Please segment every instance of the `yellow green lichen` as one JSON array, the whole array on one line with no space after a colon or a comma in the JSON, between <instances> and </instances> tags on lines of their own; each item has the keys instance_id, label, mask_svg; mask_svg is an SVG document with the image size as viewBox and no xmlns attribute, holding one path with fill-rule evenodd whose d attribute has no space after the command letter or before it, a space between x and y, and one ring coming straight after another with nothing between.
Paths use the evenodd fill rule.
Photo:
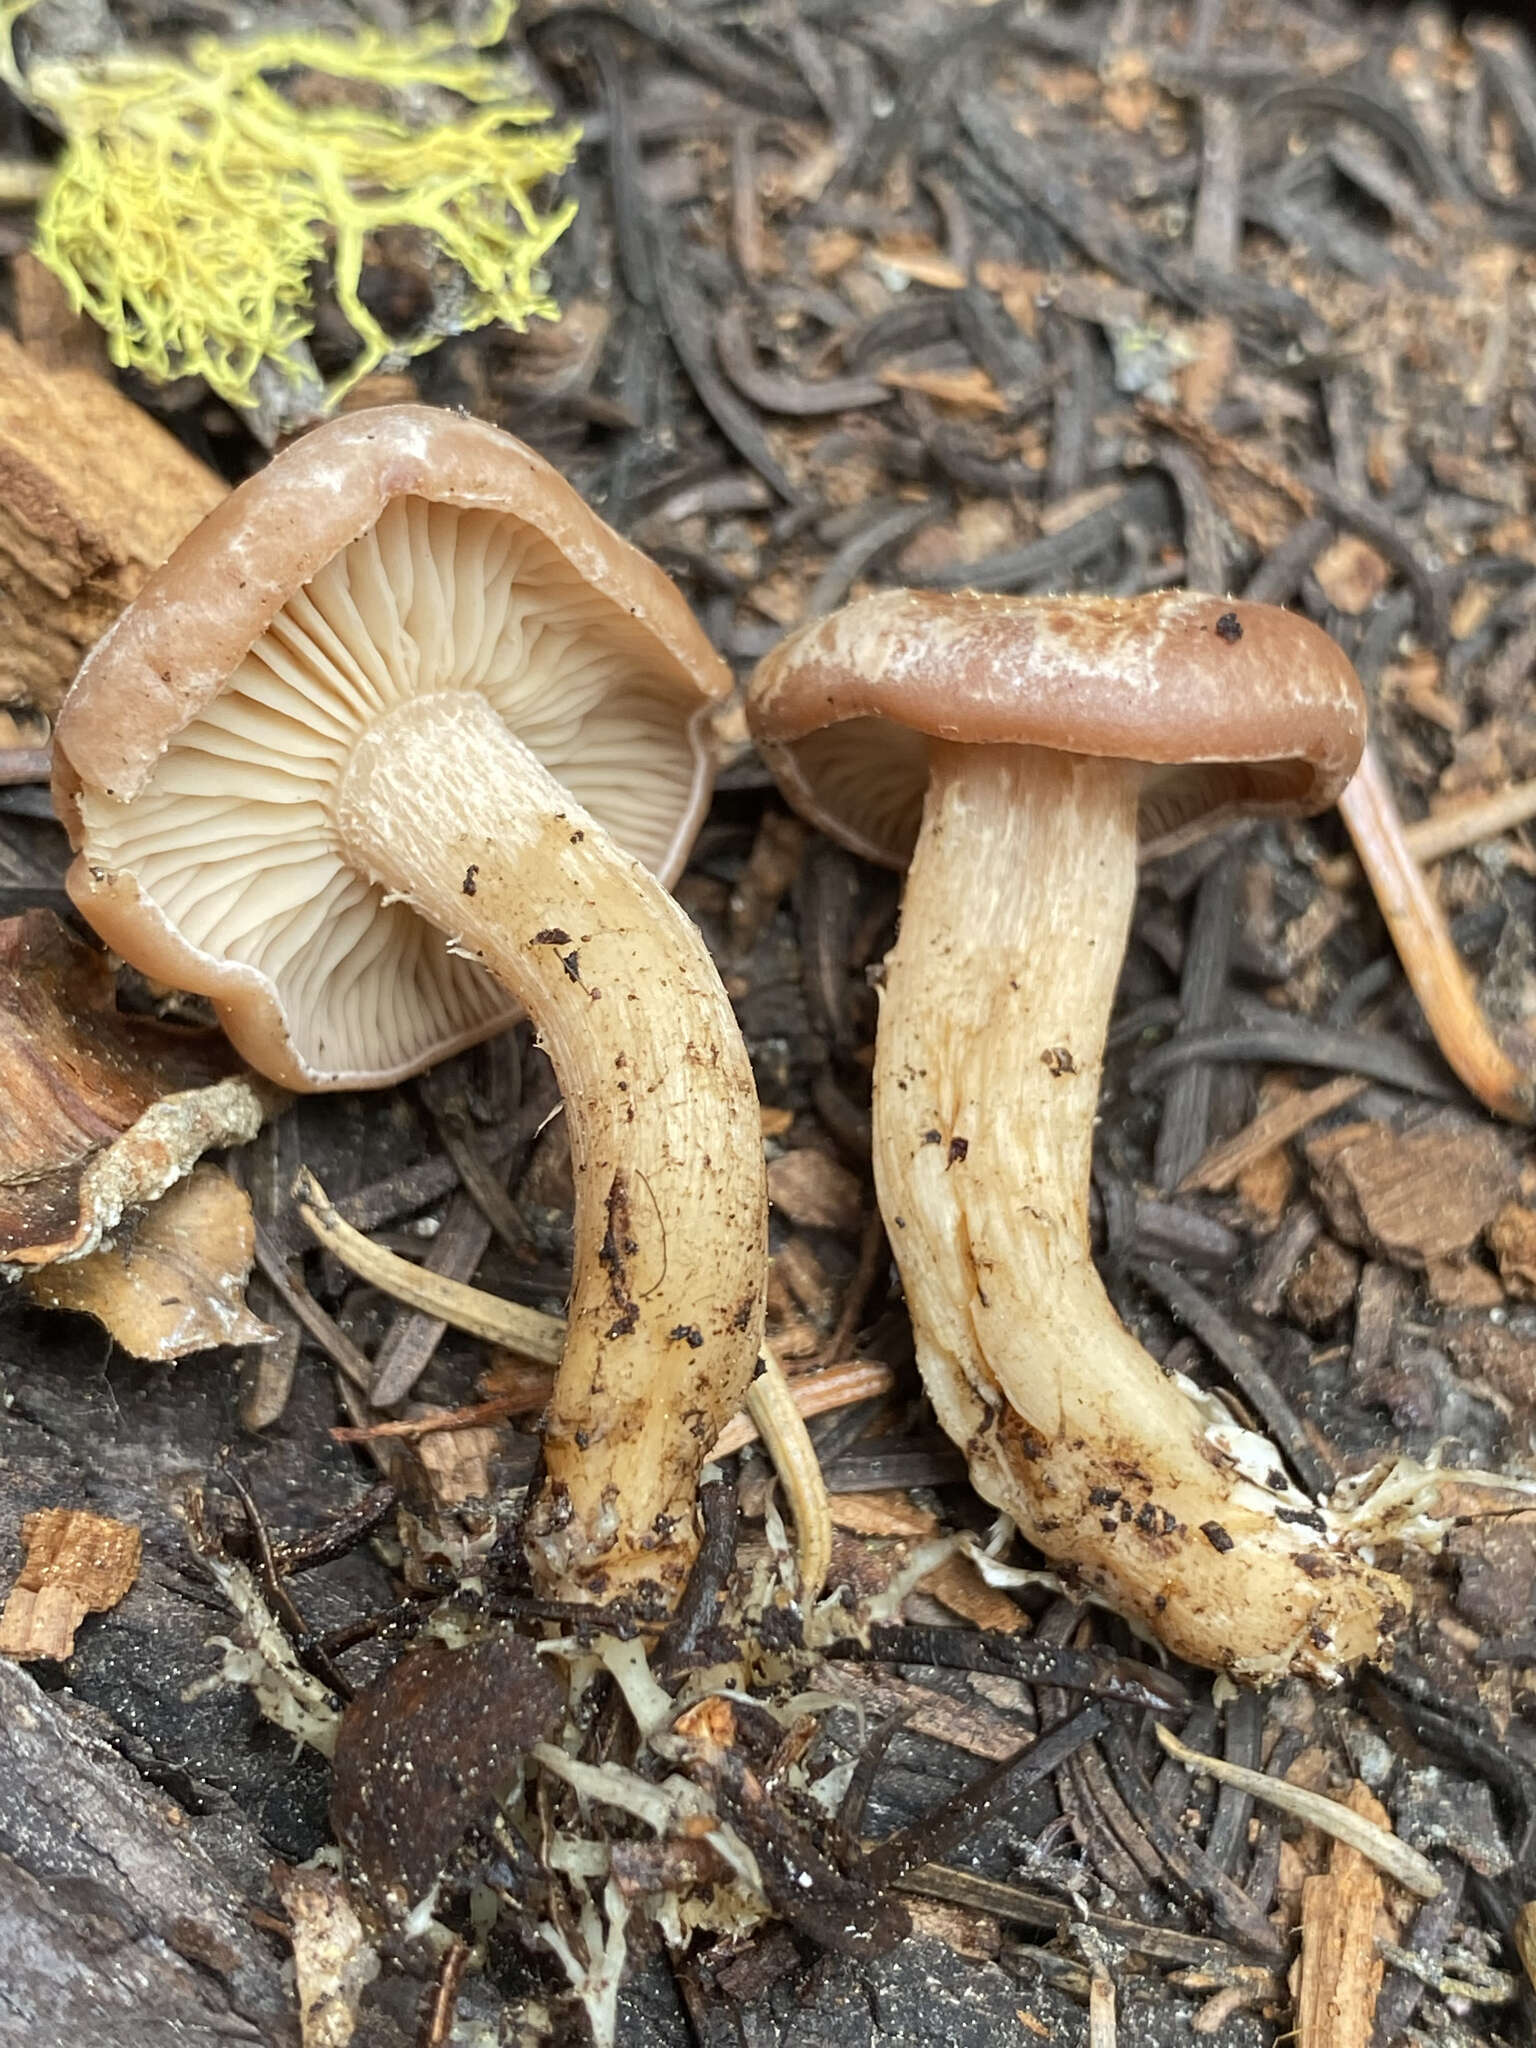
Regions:
<instances>
[{"instance_id":1,"label":"yellow green lichen","mask_svg":"<svg viewBox=\"0 0 1536 2048\"><path fill-rule=\"evenodd\" d=\"M421 354L444 337L500 320L521 331L530 318L557 316L538 267L575 212L570 200L541 213L533 189L571 163L578 130L537 128L551 110L511 94L506 67L484 54L504 38L514 0L493 0L489 18L465 50L455 30L431 25L401 39L362 26L348 39L313 31L280 32L239 43L196 37L183 55L114 53L88 63L39 60L22 77L13 52L14 25L36 0L0 0L0 77L63 132L65 147L38 210L36 249L75 304L105 330L113 360L160 380L196 373L233 404L250 404L252 379L265 363L291 384L301 380L316 264L330 262L334 300L361 343L357 356L325 394L331 404L381 363ZM416 229L451 283L433 294L439 310L423 329L404 337L388 335L359 296L368 238L384 229ZM401 95L429 86L457 95L471 110L450 121L430 121L406 109Z\"/></svg>"}]
</instances>

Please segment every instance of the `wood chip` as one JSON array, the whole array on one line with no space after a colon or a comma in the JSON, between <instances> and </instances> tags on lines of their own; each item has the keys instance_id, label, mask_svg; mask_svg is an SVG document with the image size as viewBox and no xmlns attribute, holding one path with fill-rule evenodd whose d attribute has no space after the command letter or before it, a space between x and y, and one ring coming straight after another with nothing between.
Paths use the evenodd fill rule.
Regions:
<instances>
[{"instance_id":1,"label":"wood chip","mask_svg":"<svg viewBox=\"0 0 1536 2048\"><path fill-rule=\"evenodd\" d=\"M1233 1186L1243 1172L1279 1149L1313 1123L1355 1098L1368 1084L1356 1077L1344 1075L1307 1091L1289 1093L1259 1114L1244 1129L1209 1150L1180 1184L1179 1193L1197 1190L1222 1191Z\"/></svg>"},{"instance_id":2,"label":"wood chip","mask_svg":"<svg viewBox=\"0 0 1536 2048\"><path fill-rule=\"evenodd\" d=\"M1459 700L1447 694L1443 687L1443 667L1439 658L1429 649L1418 649L1401 660L1389 664L1383 673L1379 687L1382 703L1403 703L1417 714L1451 734L1461 733L1466 721L1465 709Z\"/></svg>"},{"instance_id":3,"label":"wood chip","mask_svg":"<svg viewBox=\"0 0 1536 2048\"><path fill-rule=\"evenodd\" d=\"M913 1934L934 1937L955 1953L979 1961L996 1961L1001 1951L1001 1925L994 1915L934 1900L911 1897L905 1900Z\"/></svg>"},{"instance_id":4,"label":"wood chip","mask_svg":"<svg viewBox=\"0 0 1536 2048\"><path fill-rule=\"evenodd\" d=\"M919 1588L937 1600L946 1608L984 1630L1008 1634L1026 1631L1030 1624L1022 1609L1001 1589L988 1585L971 1559L961 1554L948 1558L918 1582Z\"/></svg>"},{"instance_id":5,"label":"wood chip","mask_svg":"<svg viewBox=\"0 0 1536 2048\"><path fill-rule=\"evenodd\" d=\"M1306 1148L1317 1194L1336 1236L1374 1254L1418 1270L1465 1254L1517 1190L1516 1170L1500 1133L1447 1111L1401 1133L1375 1122L1354 1124L1317 1136Z\"/></svg>"},{"instance_id":6,"label":"wood chip","mask_svg":"<svg viewBox=\"0 0 1536 2048\"><path fill-rule=\"evenodd\" d=\"M906 1726L916 1733L928 1735L970 1755L997 1762L1016 1756L1030 1739L1030 1731L1022 1719L995 1710L978 1697L968 1700L850 1663L835 1661L824 1665L817 1683L827 1690L862 1704L867 1711L883 1718L903 1711L907 1716Z\"/></svg>"},{"instance_id":7,"label":"wood chip","mask_svg":"<svg viewBox=\"0 0 1536 2048\"><path fill-rule=\"evenodd\" d=\"M1287 1286L1284 1298L1294 1317L1304 1328L1319 1334L1353 1302L1361 1267L1360 1257L1324 1234L1313 1244Z\"/></svg>"},{"instance_id":8,"label":"wood chip","mask_svg":"<svg viewBox=\"0 0 1536 2048\"><path fill-rule=\"evenodd\" d=\"M16 333L30 361L43 371L86 370L108 379L112 374L105 336L97 325L75 309L61 280L32 252L24 251L11 258Z\"/></svg>"},{"instance_id":9,"label":"wood chip","mask_svg":"<svg viewBox=\"0 0 1536 2048\"><path fill-rule=\"evenodd\" d=\"M91 368L44 369L10 335L0 334L0 702L32 704L51 715L56 711L83 655L187 533L226 495L226 486L154 420Z\"/></svg>"},{"instance_id":10,"label":"wood chip","mask_svg":"<svg viewBox=\"0 0 1536 2048\"><path fill-rule=\"evenodd\" d=\"M795 1307L826 1325L835 1309L835 1292L825 1268L808 1240L797 1234L787 1239L772 1260L773 1273Z\"/></svg>"},{"instance_id":11,"label":"wood chip","mask_svg":"<svg viewBox=\"0 0 1536 2048\"><path fill-rule=\"evenodd\" d=\"M900 249L881 247L874 252L873 260L884 268L937 289L962 290L967 283L966 273L950 259L934 249Z\"/></svg>"},{"instance_id":12,"label":"wood chip","mask_svg":"<svg viewBox=\"0 0 1536 2048\"><path fill-rule=\"evenodd\" d=\"M1385 588L1391 577L1391 567L1380 553L1356 534L1346 533L1341 535L1318 556L1313 566L1313 573L1331 603L1346 614L1357 615L1366 611Z\"/></svg>"},{"instance_id":13,"label":"wood chip","mask_svg":"<svg viewBox=\"0 0 1536 2048\"><path fill-rule=\"evenodd\" d=\"M487 1498L492 1492L490 1466L500 1439L495 1428L475 1426L423 1435L415 1443L414 1454L427 1479L432 1496L439 1507L448 1508ZM412 1417L428 1417L445 1411L413 1406Z\"/></svg>"},{"instance_id":14,"label":"wood chip","mask_svg":"<svg viewBox=\"0 0 1536 2048\"><path fill-rule=\"evenodd\" d=\"M796 1374L789 1382L795 1405L803 1417L832 1412L887 1392L895 1379L890 1368L876 1361L850 1360L823 1370ZM710 1453L713 1458L728 1456L759 1438L759 1428L745 1412L739 1412L725 1427Z\"/></svg>"},{"instance_id":15,"label":"wood chip","mask_svg":"<svg viewBox=\"0 0 1536 2048\"><path fill-rule=\"evenodd\" d=\"M859 237L846 229L832 228L814 231L810 237L807 252L809 269L814 277L824 280L835 276L862 255L864 246Z\"/></svg>"},{"instance_id":16,"label":"wood chip","mask_svg":"<svg viewBox=\"0 0 1536 2048\"><path fill-rule=\"evenodd\" d=\"M871 1538L910 1538L922 1540L936 1534L940 1525L936 1514L919 1506L903 1493L884 1489L876 1492L843 1494L832 1497L831 1516L836 1527Z\"/></svg>"},{"instance_id":17,"label":"wood chip","mask_svg":"<svg viewBox=\"0 0 1536 2048\"><path fill-rule=\"evenodd\" d=\"M1302 1886L1301 1945L1296 1987L1298 2048L1370 2048L1384 1966L1375 1944L1376 1922L1383 1903L1383 1884L1375 1867L1346 1842L1334 1842L1326 1874L1307 1878ZM1380 1828L1388 1825L1386 1812L1362 1783L1354 1782L1344 1802L1350 1810Z\"/></svg>"},{"instance_id":18,"label":"wood chip","mask_svg":"<svg viewBox=\"0 0 1536 2048\"><path fill-rule=\"evenodd\" d=\"M1500 1306L1504 1299L1503 1283L1497 1275L1474 1258L1461 1257L1443 1260L1429 1259L1424 1268L1427 1291L1437 1304L1449 1308L1489 1310Z\"/></svg>"},{"instance_id":19,"label":"wood chip","mask_svg":"<svg viewBox=\"0 0 1536 2048\"><path fill-rule=\"evenodd\" d=\"M119 1230L112 1245L76 1260L51 1264L27 1276L26 1291L40 1306L92 1314L134 1358L163 1363L220 1345L264 1342L276 1334L247 1308L244 1291L254 1260L255 1235L250 1199L224 1172L199 1164L190 1176Z\"/></svg>"},{"instance_id":20,"label":"wood chip","mask_svg":"<svg viewBox=\"0 0 1536 2048\"><path fill-rule=\"evenodd\" d=\"M381 1961L366 1936L342 1878L333 1872L273 1863L272 1880L290 1920L303 2048L346 2048L357 2028L361 1995L379 1973Z\"/></svg>"},{"instance_id":21,"label":"wood chip","mask_svg":"<svg viewBox=\"0 0 1536 2048\"><path fill-rule=\"evenodd\" d=\"M1235 1191L1245 1211L1260 1231L1275 1231L1290 1206L1297 1175L1296 1165L1284 1146L1271 1150L1242 1167L1235 1179Z\"/></svg>"},{"instance_id":22,"label":"wood chip","mask_svg":"<svg viewBox=\"0 0 1536 2048\"><path fill-rule=\"evenodd\" d=\"M865 1207L864 1189L856 1176L825 1153L805 1146L770 1162L766 1170L770 1203L790 1222L801 1227L821 1228L852 1236L860 1231Z\"/></svg>"},{"instance_id":23,"label":"wood chip","mask_svg":"<svg viewBox=\"0 0 1536 2048\"><path fill-rule=\"evenodd\" d=\"M798 817L771 808L765 812L757 830L751 852L730 895L728 936L733 952L739 955L749 952L764 931L799 874L809 836L808 828Z\"/></svg>"},{"instance_id":24,"label":"wood chip","mask_svg":"<svg viewBox=\"0 0 1536 2048\"><path fill-rule=\"evenodd\" d=\"M963 410L1005 413L1009 406L985 370L978 367L956 371L912 369L894 365L882 367L877 374L880 382L899 390L911 390Z\"/></svg>"},{"instance_id":25,"label":"wood chip","mask_svg":"<svg viewBox=\"0 0 1536 2048\"><path fill-rule=\"evenodd\" d=\"M1525 1418L1536 1417L1536 1340L1488 1321L1484 1316L1470 1316L1463 1322L1449 1322L1443 1340L1459 1370L1467 1376L1482 1379L1508 1404Z\"/></svg>"},{"instance_id":26,"label":"wood chip","mask_svg":"<svg viewBox=\"0 0 1536 2048\"><path fill-rule=\"evenodd\" d=\"M1197 422L1206 424L1224 397L1236 357L1236 336L1231 320L1219 315L1210 315L1195 323L1190 332L1192 358L1178 375L1178 386L1184 412Z\"/></svg>"},{"instance_id":27,"label":"wood chip","mask_svg":"<svg viewBox=\"0 0 1536 2048\"><path fill-rule=\"evenodd\" d=\"M1536 1990L1536 1902L1526 1902L1515 1916L1513 1933L1516 1950L1531 1986Z\"/></svg>"},{"instance_id":28,"label":"wood chip","mask_svg":"<svg viewBox=\"0 0 1536 2048\"><path fill-rule=\"evenodd\" d=\"M188 1172L207 1149L248 1141L288 1097L262 1078L244 1073L222 1033L179 1030L117 1011L113 977L106 957L75 938L52 912L37 910L0 924L0 1094L7 1111L0 1128L0 1263L28 1269L92 1251L130 1208L148 1205Z\"/></svg>"},{"instance_id":29,"label":"wood chip","mask_svg":"<svg viewBox=\"0 0 1536 2048\"><path fill-rule=\"evenodd\" d=\"M27 1556L0 1616L0 1654L20 1660L66 1660L73 1652L75 1633L86 1614L116 1607L135 1583L140 1567L141 1537L139 1528L79 1509L55 1507L25 1516L20 1529Z\"/></svg>"},{"instance_id":30,"label":"wood chip","mask_svg":"<svg viewBox=\"0 0 1536 2048\"><path fill-rule=\"evenodd\" d=\"M1505 1289L1519 1300L1536 1300L1536 1209L1510 1202L1498 1211L1487 1231L1488 1244L1494 1254Z\"/></svg>"}]
</instances>

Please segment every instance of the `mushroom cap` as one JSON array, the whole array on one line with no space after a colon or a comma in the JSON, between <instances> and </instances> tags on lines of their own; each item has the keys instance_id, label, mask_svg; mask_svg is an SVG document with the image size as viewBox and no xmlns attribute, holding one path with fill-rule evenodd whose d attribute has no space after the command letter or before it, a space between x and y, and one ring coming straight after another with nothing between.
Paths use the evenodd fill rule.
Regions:
<instances>
[{"instance_id":1,"label":"mushroom cap","mask_svg":"<svg viewBox=\"0 0 1536 2048\"><path fill-rule=\"evenodd\" d=\"M475 689L613 837L669 885L681 868L708 802L716 763L707 713L732 684L680 593L660 569L607 527L544 459L493 426L447 411L407 405L349 415L308 433L222 502L151 578L86 659L59 718L55 741L54 803L78 853L68 879L73 900L111 946L153 977L209 995L245 1058L291 1088L386 1085L502 1028L519 1013L480 966L451 952L449 939L347 865L331 827L328 798L368 721L414 694Z\"/></svg>"},{"instance_id":2,"label":"mushroom cap","mask_svg":"<svg viewBox=\"0 0 1536 2048\"><path fill-rule=\"evenodd\" d=\"M927 740L1015 744L1146 764L1140 819L1143 839L1162 851L1235 814L1311 812L1332 804L1355 770L1367 732L1365 698L1348 658L1319 627L1275 607L1180 591L1134 597L1044 597L893 590L867 597L793 632L759 664L748 690L747 715L756 743L791 804L840 843L881 865L905 867L916 841L927 778Z\"/></svg>"}]
</instances>

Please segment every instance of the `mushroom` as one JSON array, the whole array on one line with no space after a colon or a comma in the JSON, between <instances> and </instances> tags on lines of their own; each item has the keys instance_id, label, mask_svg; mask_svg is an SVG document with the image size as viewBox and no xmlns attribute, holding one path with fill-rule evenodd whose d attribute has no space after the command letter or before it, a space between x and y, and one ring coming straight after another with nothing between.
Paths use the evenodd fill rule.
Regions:
<instances>
[{"instance_id":1,"label":"mushroom","mask_svg":"<svg viewBox=\"0 0 1536 2048\"><path fill-rule=\"evenodd\" d=\"M299 1090L385 1085L501 1028L526 1008L549 1052L565 1096L576 1190L570 1326L546 1422L543 1484L525 1528L540 1582L575 1598L680 1588L694 1547L694 1485L708 1449L747 1393L762 1336L767 1204L754 1082L726 995L699 934L667 893L707 803L713 769L705 719L730 682L672 583L596 517L545 461L489 425L405 406L371 411L316 429L218 506L151 580L86 661L57 725L55 799L78 853L67 882L76 904L111 946L148 973L211 997L231 1037L253 1066Z\"/></svg>"},{"instance_id":2,"label":"mushroom","mask_svg":"<svg viewBox=\"0 0 1536 2048\"><path fill-rule=\"evenodd\" d=\"M1278 1454L1184 1376L1164 1371L1119 1322L1091 1260L1088 1219L1091 1154L1106 1029L1127 935L1142 841L1166 848L1231 815L1307 811L1330 804L1348 778L1364 742L1364 701L1349 663L1321 631L1276 609L1175 592L1128 600L890 593L870 597L796 631L760 664L748 693L750 727L787 797L804 815L858 854L908 871L898 941L885 966L873 1080L876 1190L905 1287L923 1377L943 1428L965 1450L974 1484L1040 1548L1181 1656L1257 1682L1291 1670L1327 1677L1378 1649L1408 1599L1397 1580L1364 1565L1317 1506L1286 1479Z\"/></svg>"}]
</instances>

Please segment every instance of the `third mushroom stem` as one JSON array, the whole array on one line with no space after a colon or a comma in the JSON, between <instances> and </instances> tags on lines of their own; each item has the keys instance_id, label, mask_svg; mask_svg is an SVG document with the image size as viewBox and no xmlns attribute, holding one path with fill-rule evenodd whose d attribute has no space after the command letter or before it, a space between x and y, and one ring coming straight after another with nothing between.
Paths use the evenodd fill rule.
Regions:
<instances>
[{"instance_id":1,"label":"third mushroom stem","mask_svg":"<svg viewBox=\"0 0 1536 2048\"><path fill-rule=\"evenodd\" d=\"M361 868L476 957L531 1015L565 1094L575 1190L573 1278L568 1333L545 1428L545 1483L528 1520L529 1554L540 1583L570 1594L609 1597L650 1588L675 1597L694 1549L694 1497L699 1470L720 1430L744 1399L762 1341L766 1218L759 1122L751 1069L726 996L699 934L661 886L602 831L477 695L444 692L402 704L356 742L335 800L334 829Z\"/></svg>"},{"instance_id":2,"label":"third mushroom stem","mask_svg":"<svg viewBox=\"0 0 1536 2048\"><path fill-rule=\"evenodd\" d=\"M946 1431L966 1449L974 1481L1048 1556L1077 1571L1168 1647L1195 1662L1258 1679L1298 1668L1324 1677L1376 1649L1402 1589L1333 1542L1328 1518L1285 1480L1276 1452L1180 1375L1164 1371L1118 1320L1093 1264L1088 1233L1089 1178L1104 1040L1136 888L1139 766L1011 746L933 745L922 829L906 887L899 941L887 964L877 1045L873 1140L878 1191L905 1286L925 1379ZM1243 1569L1221 1563L1235 1549Z\"/></svg>"}]
</instances>

